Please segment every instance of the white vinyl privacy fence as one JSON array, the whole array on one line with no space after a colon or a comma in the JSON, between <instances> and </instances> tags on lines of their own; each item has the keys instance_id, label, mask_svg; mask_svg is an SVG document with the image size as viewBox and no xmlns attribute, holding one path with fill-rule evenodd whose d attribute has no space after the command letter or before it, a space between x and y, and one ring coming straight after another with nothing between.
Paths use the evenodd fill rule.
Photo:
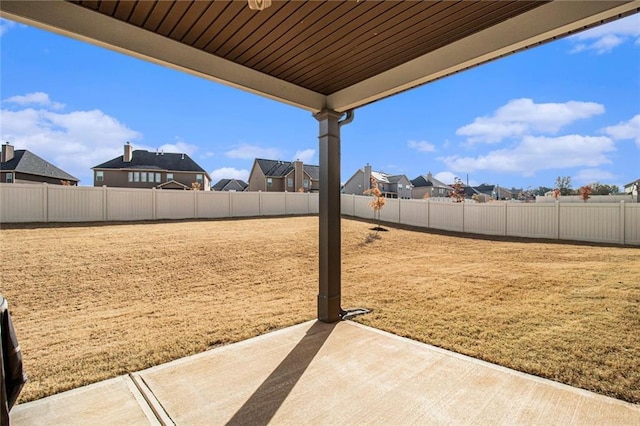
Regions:
<instances>
[{"instance_id":1,"label":"white vinyl privacy fence","mask_svg":"<svg viewBox=\"0 0 640 426\"><path fill-rule=\"evenodd\" d=\"M81 222L104 221L128 221L182 219L193 219L285 215L318 214L318 194L290 192L286 193L192 191L185 191L104 187L78 187L72 186L20 184L0 184L0 222L5 223L34 222Z\"/></svg>"},{"instance_id":2,"label":"white vinyl privacy fence","mask_svg":"<svg viewBox=\"0 0 640 426\"><path fill-rule=\"evenodd\" d=\"M429 200L415 200L387 199L385 205L380 212L380 219L386 222L451 231L489 235L571 240L632 245L640 245L640 204L627 202L590 204L530 203L497 202L489 203L467 203L433 202ZM370 197L350 195L342 195L341 212L345 215L374 220L374 213L368 205Z\"/></svg>"},{"instance_id":3,"label":"white vinyl privacy fence","mask_svg":"<svg viewBox=\"0 0 640 426\"><path fill-rule=\"evenodd\" d=\"M79 187L38 184L0 184L0 223L124 221L220 218L318 214L318 193L178 191L103 187ZM491 235L571 240L632 245L640 245L640 204L623 202L613 203L516 203L504 202L482 203L457 203L422 200L387 199L379 218L385 222L451 231ZM374 220L374 215L368 204L372 199L366 196L342 195L341 210L344 215Z\"/></svg>"}]
</instances>

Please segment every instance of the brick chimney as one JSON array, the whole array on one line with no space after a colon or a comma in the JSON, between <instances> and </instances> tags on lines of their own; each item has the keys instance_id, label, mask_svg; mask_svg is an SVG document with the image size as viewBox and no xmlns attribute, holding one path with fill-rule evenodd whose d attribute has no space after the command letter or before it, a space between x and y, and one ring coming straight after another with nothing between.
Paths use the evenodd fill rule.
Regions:
<instances>
[{"instance_id":1,"label":"brick chimney","mask_svg":"<svg viewBox=\"0 0 640 426\"><path fill-rule=\"evenodd\" d=\"M371 174L372 168L371 170L371 165L367 163L364 169L364 181L363 188L364 188L363 192L366 190L371 189Z\"/></svg>"},{"instance_id":2,"label":"brick chimney","mask_svg":"<svg viewBox=\"0 0 640 426\"><path fill-rule=\"evenodd\" d=\"M132 158L132 147L129 141L124 146L124 150L123 161L126 162L131 162Z\"/></svg>"},{"instance_id":3,"label":"brick chimney","mask_svg":"<svg viewBox=\"0 0 640 426\"><path fill-rule=\"evenodd\" d=\"M303 167L303 163L298 159L297 160L293 162L294 170L294 179L295 191L298 191L301 187L306 192L310 189L308 188L303 188L304 171ZM310 187L310 182L309 185Z\"/></svg>"},{"instance_id":4,"label":"brick chimney","mask_svg":"<svg viewBox=\"0 0 640 426\"><path fill-rule=\"evenodd\" d=\"M433 178L432 173L429 171L427 175L427 180L430 182L432 182Z\"/></svg>"},{"instance_id":5,"label":"brick chimney","mask_svg":"<svg viewBox=\"0 0 640 426\"><path fill-rule=\"evenodd\" d=\"M12 160L14 157L14 146L10 145L7 141L2 147L1 158L1 162L6 162Z\"/></svg>"}]
</instances>

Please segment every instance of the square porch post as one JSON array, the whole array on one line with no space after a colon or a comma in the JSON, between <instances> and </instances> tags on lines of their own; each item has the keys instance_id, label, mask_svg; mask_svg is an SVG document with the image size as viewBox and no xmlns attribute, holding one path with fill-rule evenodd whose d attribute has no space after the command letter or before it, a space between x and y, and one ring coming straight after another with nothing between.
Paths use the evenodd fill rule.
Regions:
<instances>
[{"instance_id":1,"label":"square porch post","mask_svg":"<svg viewBox=\"0 0 640 426\"><path fill-rule=\"evenodd\" d=\"M329 110L324 110L314 115L319 122L319 144L320 160L319 181L320 185L319 194L319 288L317 311L319 321L331 323L340 320L341 306L341 225L340 174L340 126L339 119L344 114Z\"/></svg>"}]
</instances>

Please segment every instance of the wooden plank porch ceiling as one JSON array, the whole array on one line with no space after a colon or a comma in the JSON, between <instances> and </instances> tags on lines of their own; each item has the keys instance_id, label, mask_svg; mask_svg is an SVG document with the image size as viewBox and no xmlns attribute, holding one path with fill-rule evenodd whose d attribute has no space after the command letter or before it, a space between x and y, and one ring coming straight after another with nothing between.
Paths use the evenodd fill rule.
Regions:
<instances>
[{"instance_id":1,"label":"wooden plank porch ceiling","mask_svg":"<svg viewBox=\"0 0 640 426\"><path fill-rule=\"evenodd\" d=\"M413 1L275 1L272 6L258 12L249 9L245 1L164 1L160 2L112 1L73 1L79 5L166 37L211 54L325 95L333 93L456 41L544 4L538 1L465 1L461 2Z\"/></svg>"},{"instance_id":2,"label":"wooden plank porch ceiling","mask_svg":"<svg viewBox=\"0 0 640 426\"><path fill-rule=\"evenodd\" d=\"M295 1L273 0L272 5L261 11L250 10L246 0L171 0L149 1L43 0L37 1L3 0L0 4L0 12L3 16L83 40L212 80L253 92L315 112L326 109L343 112L495 59L640 11L640 0L582 1L514 1L494 0L472 1L400 1Z\"/></svg>"}]
</instances>

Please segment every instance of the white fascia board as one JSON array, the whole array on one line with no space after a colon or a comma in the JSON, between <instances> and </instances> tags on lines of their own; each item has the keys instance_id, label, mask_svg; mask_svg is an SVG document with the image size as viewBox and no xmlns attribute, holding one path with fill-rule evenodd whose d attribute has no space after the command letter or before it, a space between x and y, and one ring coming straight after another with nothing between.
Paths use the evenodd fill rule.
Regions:
<instances>
[{"instance_id":1,"label":"white fascia board","mask_svg":"<svg viewBox=\"0 0 640 426\"><path fill-rule=\"evenodd\" d=\"M314 112L318 112L325 108L326 96L210 54L198 50L178 42L85 8L62 0L28 1L12 1L2 0L0 4L0 16L109 49L213 81L237 88Z\"/></svg>"},{"instance_id":2,"label":"white fascia board","mask_svg":"<svg viewBox=\"0 0 640 426\"><path fill-rule=\"evenodd\" d=\"M572 31L630 12L640 10L640 1L554 1L439 49L330 95L327 99L327 108L340 112L350 110L477 65L534 45Z\"/></svg>"}]
</instances>

